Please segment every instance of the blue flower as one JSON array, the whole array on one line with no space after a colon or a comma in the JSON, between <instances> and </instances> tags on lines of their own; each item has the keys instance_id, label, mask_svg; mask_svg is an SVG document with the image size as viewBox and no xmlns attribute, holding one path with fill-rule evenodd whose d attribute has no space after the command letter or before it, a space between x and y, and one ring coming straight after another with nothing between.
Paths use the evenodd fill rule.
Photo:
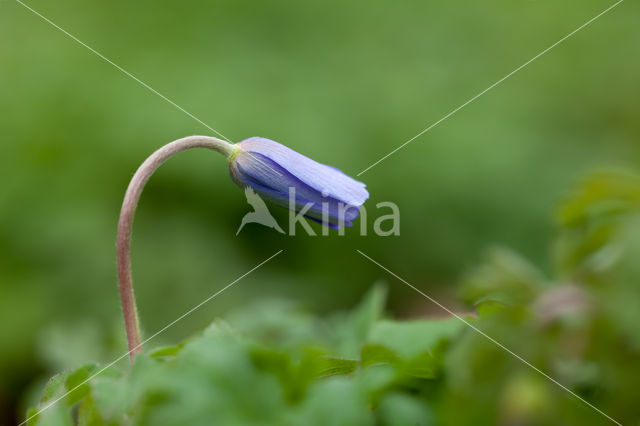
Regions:
<instances>
[{"instance_id":1,"label":"blue flower","mask_svg":"<svg viewBox=\"0 0 640 426\"><path fill-rule=\"evenodd\" d=\"M274 141L258 137L254 137L235 144L236 151L229 157L229 168L232 180L242 188L250 187L262 198L272 203L295 211L310 219L331 227L352 226L352 222L358 217L360 207L369 197L365 184L355 180L336 168L316 162Z\"/></svg>"}]
</instances>

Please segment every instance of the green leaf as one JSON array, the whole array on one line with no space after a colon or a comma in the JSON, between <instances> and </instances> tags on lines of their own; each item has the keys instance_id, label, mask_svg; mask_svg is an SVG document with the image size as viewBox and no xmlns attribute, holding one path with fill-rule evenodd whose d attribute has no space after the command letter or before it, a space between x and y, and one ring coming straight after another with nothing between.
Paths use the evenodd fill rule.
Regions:
<instances>
[{"instance_id":1,"label":"green leaf","mask_svg":"<svg viewBox=\"0 0 640 426\"><path fill-rule=\"evenodd\" d=\"M590 175L581 182L570 196L560 206L557 217L560 224L565 227L575 227L585 225L590 221L608 219L632 212L636 213L640 212L640 177L634 174L612 171L607 171Z\"/></svg>"},{"instance_id":2,"label":"green leaf","mask_svg":"<svg viewBox=\"0 0 640 426\"><path fill-rule=\"evenodd\" d=\"M52 377L47 383L43 391L41 399L37 408L31 408L28 412L28 417L35 416L27 423L30 425L46 426L51 425L71 425L72 421L71 414L65 399L69 397L62 398L66 391L65 384L72 371L66 371Z\"/></svg>"},{"instance_id":3,"label":"green leaf","mask_svg":"<svg viewBox=\"0 0 640 426\"><path fill-rule=\"evenodd\" d=\"M448 340L458 334L465 325L458 318L452 317L444 319L437 319L417 320L405 322L380 321L375 324L369 336L368 343L384 347L401 357L405 359L411 359L423 353L430 353L441 340Z\"/></svg>"},{"instance_id":4,"label":"green leaf","mask_svg":"<svg viewBox=\"0 0 640 426\"><path fill-rule=\"evenodd\" d=\"M337 353L346 358L354 358L358 356L362 347L365 343L373 325L382 317L386 300L387 287L380 283L376 283L352 312L345 316L339 316L335 319L334 330L337 342Z\"/></svg>"},{"instance_id":5,"label":"green leaf","mask_svg":"<svg viewBox=\"0 0 640 426\"><path fill-rule=\"evenodd\" d=\"M37 425L38 421L38 411L37 409L32 407L28 409L26 415L25 419L30 419L26 422L27 426L33 426Z\"/></svg>"},{"instance_id":6,"label":"green leaf","mask_svg":"<svg viewBox=\"0 0 640 426\"><path fill-rule=\"evenodd\" d=\"M386 394L381 399L377 412L379 416L381 423L387 426L402 426L406 425L421 426L435 425L436 423L434 414L425 403L417 398L397 392Z\"/></svg>"},{"instance_id":7,"label":"green leaf","mask_svg":"<svg viewBox=\"0 0 640 426\"><path fill-rule=\"evenodd\" d=\"M374 425L373 416L368 406L367 400L358 387L356 383L343 376L336 376L316 381L310 389L309 395L297 409L293 411L293 416L289 424L312 426L367 425Z\"/></svg>"},{"instance_id":8,"label":"green leaf","mask_svg":"<svg viewBox=\"0 0 640 426\"><path fill-rule=\"evenodd\" d=\"M565 275L576 277L588 276L605 272L615 266L620 256L620 251L617 245L628 219L640 216L640 176L617 172L601 172L590 176L583 180L570 197L560 206L557 218L561 233L555 247L555 259L558 269Z\"/></svg>"},{"instance_id":9,"label":"green leaf","mask_svg":"<svg viewBox=\"0 0 640 426\"><path fill-rule=\"evenodd\" d=\"M545 285L545 278L539 270L524 258L509 248L503 247L493 247L485 252L485 262L465 275L462 281L461 295L464 301L478 305L487 302L498 302L509 305L522 304L531 301Z\"/></svg>"},{"instance_id":10,"label":"green leaf","mask_svg":"<svg viewBox=\"0 0 640 426\"><path fill-rule=\"evenodd\" d=\"M71 371L66 371L53 376L47 383L43 391L41 399L41 403L47 402L55 398L62 396L65 390L65 382Z\"/></svg>"},{"instance_id":11,"label":"green leaf","mask_svg":"<svg viewBox=\"0 0 640 426\"><path fill-rule=\"evenodd\" d=\"M361 355L361 361L363 368L372 365L386 363L395 363L400 360L396 353L386 347L382 345L376 344L367 344L362 348Z\"/></svg>"},{"instance_id":12,"label":"green leaf","mask_svg":"<svg viewBox=\"0 0 640 426\"><path fill-rule=\"evenodd\" d=\"M292 402L299 401L304 395L309 384L316 378L328 376L352 373L357 367L359 361L325 356L324 351L308 348L304 351L304 355L299 360L295 360L290 354L283 351L276 351L263 347L251 350L251 357L256 366L263 371L271 372L279 378L285 391L288 400Z\"/></svg>"},{"instance_id":13,"label":"green leaf","mask_svg":"<svg viewBox=\"0 0 640 426\"><path fill-rule=\"evenodd\" d=\"M437 356L431 353L424 352L419 355L411 359L403 365L401 372L409 376L414 377L428 379L436 378L436 373L440 366L440 361Z\"/></svg>"},{"instance_id":14,"label":"green leaf","mask_svg":"<svg viewBox=\"0 0 640 426\"><path fill-rule=\"evenodd\" d=\"M349 359L327 357L323 357L319 359L320 370L318 373L318 377L324 377L334 375L340 375L349 374L355 371L358 365L358 361Z\"/></svg>"},{"instance_id":15,"label":"green leaf","mask_svg":"<svg viewBox=\"0 0 640 426\"><path fill-rule=\"evenodd\" d=\"M151 351L148 355L153 358L172 357L176 356L182 348L182 345L174 345L172 346L168 346L157 348Z\"/></svg>"},{"instance_id":16,"label":"green leaf","mask_svg":"<svg viewBox=\"0 0 640 426\"><path fill-rule=\"evenodd\" d=\"M373 324L383 316L386 300L387 290L386 286L380 283L376 283L366 295L356 308L352 312L348 320L350 327L358 341L364 342L368 335Z\"/></svg>"},{"instance_id":17,"label":"green leaf","mask_svg":"<svg viewBox=\"0 0 640 426\"><path fill-rule=\"evenodd\" d=\"M121 378L105 377L99 375L92 383L92 404L95 408L105 423L119 423L122 418L131 408L135 402L137 396L136 393L140 386L136 385L132 386Z\"/></svg>"},{"instance_id":18,"label":"green leaf","mask_svg":"<svg viewBox=\"0 0 640 426\"><path fill-rule=\"evenodd\" d=\"M45 426L70 426L73 424L70 409L62 397L65 393L64 383L70 372L66 372L55 376L50 380L46 386L40 403L36 409L34 408L28 410L28 417L35 416L27 422L30 425Z\"/></svg>"},{"instance_id":19,"label":"green leaf","mask_svg":"<svg viewBox=\"0 0 640 426\"><path fill-rule=\"evenodd\" d=\"M77 421L78 426L104 426L105 424L100 415L90 395L82 401L78 410Z\"/></svg>"},{"instance_id":20,"label":"green leaf","mask_svg":"<svg viewBox=\"0 0 640 426\"><path fill-rule=\"evenodd\" d=\"M87 381L91 376L93 374L98 370L97 365L93 364L88 364L71 372L65 381L65 385L66 391L70 393L67 397L67 404L71 406L80 401L83 397L87 395L90 390L90 385Z\"/></svg>"}]
</instances>

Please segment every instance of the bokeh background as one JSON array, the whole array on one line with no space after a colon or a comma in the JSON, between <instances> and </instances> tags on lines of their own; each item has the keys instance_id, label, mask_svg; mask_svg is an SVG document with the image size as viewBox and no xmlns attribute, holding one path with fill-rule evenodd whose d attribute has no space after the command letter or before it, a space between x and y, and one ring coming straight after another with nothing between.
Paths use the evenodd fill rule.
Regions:
<instances>
[{"instance_id":1,"label":"bokeh background","mask_svg":"<svg viewBox=\"0 0 640 426\"><path fill-rule=\"evenodd\" d=\"M157 343L177 342L238 305L265 298L291 298L319 312L351 307L384 272L354 252L358 248L452 308L462 307L456 297L457 280L494 244L510 246L550 273L549 250L554 206L580 176L599 167L636 169L640 155L640 56L639 3L627 1L362 176L370 192L368 228L371 232L378 201L394 201L402 211L400 237L359 236L357 226L344 236L287 237L253 224L235 236L241 218L249 209L241 190L230 182L224 159L207 151L186 152L171 160L154 175L143 195L134 226L133 273L143 327L149 335L280 249L285 252L159 337ZM318 161L328 163L353 176L610 5L610 1L378 1L326 2L266 1L64 1L29 0L28 4L235 142L254 135L272 138ZM208 129L129 78L13 0L0 1L0 365L0 421L10 423L55 371L92 360L104 362L125 350L115 272L115 234L120 205L128 180L145 157L164 143L189 134L212 134ZM396 317L411 317L438 310L397 281L390 281L390 310ZM282 225L287 213L272 210Z\"/></svg>"}]
</instances>

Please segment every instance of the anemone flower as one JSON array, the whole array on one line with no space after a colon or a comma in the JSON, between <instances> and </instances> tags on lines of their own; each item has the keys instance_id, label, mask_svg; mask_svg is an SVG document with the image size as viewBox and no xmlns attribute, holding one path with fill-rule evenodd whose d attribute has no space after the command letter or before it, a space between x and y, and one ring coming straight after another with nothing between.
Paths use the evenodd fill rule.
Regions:
<instances>
[{"instance_id":1,"label":"anemone flower","mask_svg":"<svg viewBox=\"0 0 640 426\"><path fill-rule=\"evenodd\" d=\"M117 241L117 265L119 286L131 361L141 351L142 343L131 276L130 247L131 232L136 207L145 184L156 169L170 157L191 148L205 148L219 152L227 158L232 180L247 191L249 187L267 201L287 208L330 227L350 226L359 213L358 209L369 197L364 184L351 178L336 168L318 163L276 142L264 138L254 137L235 144L211 137L201 136L191 136L176 140L160 148L144 161L134 175L127 189L119 218Z\"/></svg>"},{"instance_id":2,"label":"anemone flower","mask_svg":"<svg viewBox=\"0 0 640 426\"><path fill-rule=\"evenodd\" d=\"M229 159L229 169L233 181L241 187L250 187L262 198L274 204L302 213L306 217L331 227L352 226L352 222L358 217L360 206L368 199L369 195L364 184L348 176L338 169L317 162L281 144L265 138L253 137L238 143L234 152Z\"/></svg>"}]
</instances>

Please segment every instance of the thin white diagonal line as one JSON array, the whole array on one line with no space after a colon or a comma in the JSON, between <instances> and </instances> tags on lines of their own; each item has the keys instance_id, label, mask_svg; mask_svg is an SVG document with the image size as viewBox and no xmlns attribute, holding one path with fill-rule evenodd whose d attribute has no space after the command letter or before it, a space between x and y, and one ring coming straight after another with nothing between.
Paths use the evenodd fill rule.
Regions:
<instances>
[{"instance_id":1,"label":"thin white diagonal line","mask_svg":"<svg viewBox=\"0 0 640 426\"><path fill-rule=\"evenodd\" d=\"M595 406L584 399L549 375L533 365L529 362L506 347L466 320L420 290L361 251L356 249L356 251L364 257L414 290L459 320L496 345L510 354L523 363L539 373L549 380L587 405L616 424L622 426L619 422L614 419Z\"/></svg>"},{"instance_id":2,"label":"thin white diagonal line","mask_svg":"<svg viewBox=\"0 0 640 426\"><path fill-rule=\"evenodd\" d=\"M547 48L517 68L494 83L490 86L467 101L447 114L443 117L423 130L413 137L384 156L357 174L358 177L415 140L471 103L513 75L575 34L623 2L625 0L620 0L606 9Z\"/></svg>"},{"instance_id":3,"label":"thin white diagonal line","mask_svg":"<svg viewBox=\"0 0 640 426\"><path fill-rule=\"evenodd\" d=\"M30 420L43 412L55 404L75 390L88 382L127 356L133 351L141 347L146 343L160 334L220 294L233 285L283 252L282 249L271 256L254 267L250 270L233 281L186 312L176 319L171 322L148 338L143 341L137 346L128 351L98 371L76 386L71 389L61 396L55 399L46 405L41 409L26 419L17 426L22 426Z\"/></svg>"},{"instance_id":4,"label":"thin white diagonal line","mask_svg":"<svg viewBox=\"0 0 640 426\"><path fill-rule=\"evenodd\" d=\"M124 74L131 78L158 96L190 117L230 143L232 143L232 141L220 132L214 129L192 114L136 77L132 74L103 55L55 23L24 3L20 0L16 0L16 2L23 6L54 27L99 57L113 66ZM246 151L246 153L261 165L265 166L271 171L275 173L279 176L282 176L282 173L270 164L259 157L250 152Z\"/></svg>"},{"instance_id":5,"label":"thin white diagonal line","mask_svg":"<svg viewBox=\"0 0 640 426\"><path fill-rule=\"evenodd\" d=\"M14 0L18 3L75 41L129 77L140 84L144 87L164 100L216 134L229 142L231 142L228 138L218 131L214 129L192 114L138 78L120 66L109 59L105 56L53 22L49 19L20 0Z\"/></svg>"}]
</instances>

